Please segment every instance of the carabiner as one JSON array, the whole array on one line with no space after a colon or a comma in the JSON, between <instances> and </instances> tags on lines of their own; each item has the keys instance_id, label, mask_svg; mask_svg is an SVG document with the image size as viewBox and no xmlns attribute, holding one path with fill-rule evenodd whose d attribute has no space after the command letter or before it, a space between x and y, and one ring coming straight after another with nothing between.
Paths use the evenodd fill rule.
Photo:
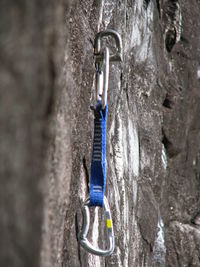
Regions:
<instances>
[{"instance_id":1,"label":"carabiner","mask_svg":"<svg viewBox=\"0 0 200 267\"><path fill-rule=\"evenodd\" d=\"M103 60L102 56L101 45L101 39L106 36L110 36L114 38L116 43L117 52L113 55L110 55L110 60L111 62L116 61L122 61L122 43L120 35L115 31L110 29L107 29L107 30L99 32L96 36L95 38L94 45L94 53L96 58L96 62L102 61Z\"/></svg>"},{"instance_id":2,"label":"carabiner","mask_svg":"<svg viewBox=\"0 0 200 267\"><path fill-rule=\"evenodd\" d=\"M90 222L89 202L90 201L89 197L86 199L83 205L83 221L82 228L78 235L78 239L81 246L90 253L100 256L108 256L112 254L114 249L114 234L112 225L112 221L111 214L108 202L106 197L104 195L105 220L105 224L107 231L109 242L109 244L108 249L102 250L104 249L97 248L95 247L88 241L87 236L89 230Z\"/></svg>"},{"instance_id":3,"label":"carabiner","mask_svg":"<svg viewBox=\"0 0 200 267\"><path fill-rule=\"evenodd\" d=\"M95 62L96 68L96 98L97 102L100 101L103 109L104 109L107 104L107 94L108 90L109 74L109 49L106 47L103 54L103 62Z\"/></svg>"},{"instance_id":4,"label":"carabiner","mask_svg":"<svg viewBox=\"0 0 200 267\"><path fill-rule=\"evenodd\" d=\"M101 101L102 108L104 109L107 104L107 93L108 89L109 73L109 63L115 61L122 61L122 43L120 35L115 31L110 29L107 30L103 31L102 31L97 34L95 38L94 45L94 51L96 70L96 98L97 102ZM102 51L101 46L101 42L102 38L107 36L110 36L114 38L116 43L116 52L114 55L110 55L109 50L106 46Z\"/></svg>"}]
</instances>

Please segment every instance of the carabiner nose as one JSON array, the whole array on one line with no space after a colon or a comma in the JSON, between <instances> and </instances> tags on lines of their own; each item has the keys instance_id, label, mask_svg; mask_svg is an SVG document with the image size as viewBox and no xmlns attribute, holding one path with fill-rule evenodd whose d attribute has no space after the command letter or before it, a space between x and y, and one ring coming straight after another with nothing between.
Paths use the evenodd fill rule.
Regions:
<instances>
[{"instance_id":1,"label":"carabiner nose","mask_svg":"<svg viewBox=\"0 0 200 267\"><path fill-rule=\"evenodd\" d=\"M78 240L81 246L90 253L100 256L108 256L112 254L114 250L114 234L112 225L112 221L111 214L108 202L106 197L104 196L105 219L105 224L107 231L109 241L108 248L104 250L99 248L94 247L89 241L88 242L87 235L89 230L90 222L89 202L90 201L89 196L86 200L83 205L83 223L82 228L78 235Z\"/></svg>"}]
</instances>

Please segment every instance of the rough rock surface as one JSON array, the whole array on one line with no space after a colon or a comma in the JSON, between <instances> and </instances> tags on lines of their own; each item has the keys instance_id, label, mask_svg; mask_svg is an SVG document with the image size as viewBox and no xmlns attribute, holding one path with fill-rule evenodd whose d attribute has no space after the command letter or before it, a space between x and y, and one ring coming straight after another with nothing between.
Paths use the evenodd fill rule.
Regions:
<instances>
[{"instance_id":1,"label":"rough rock surface","mask_svg":"<svg viewBox=\"0 0 200 267\"><path fill-rule=\"evenodd\" d=\"M69 36L67 43L65 72L66 90L71 100L71 106L64 106L62 117L71 112L70 127L67 127L71 133L70 144L71 153L66 151L68 173L65 168L60 175L56 164L57 175L50 173L56 190L61 195L60 186L65 186L65 192L69 192L68 198L59 198L66 206L66 214L63 226L62 249L58 257L63 266L162 266L200 266L198 215L200 211L199 146L199 81L197 75L199 59L200 38L198 33L200 24L199 14L200 6L196 1L189 2L181 1L107 1L88 1L73 3L67 17ZM108 103L109 111L107 129L107 195L112 209L116 248L112 257L104 259L89 255L79 247L76 241L77 228L81 225L80 207L87 195L91 153L93 126L93 115L89 107L94 98L93 40L97 32L108 28L117 30L122 37L124 62L120 65L112 64L110 74ZM106 246L101 229L103 229L99 210L94 213L94 224L91 228L90 238L101 246ZM53 216L47 223L55 232L58 225L51 223L59 219ZM65 142L55 143L53 153ZM60 236L56 237L52 242L60 243ZM50 198L55 200L50 186ZM47 232L47 236L55 237L51 232ZM59 184L60 176L66 177ZM54 207L50 205L50 209L54 214ZM49 243L50 250L53 245Z\"/></svg>"},{"instance_id":2,"label":"rough rock surface","mask_svg":"<svg viewBox=\"0 0 200 267\"><path fill-rule=\"evenodd\" d=\"M16 245L10 252L10 264L1 266L38 266L39 254L41 250L41 267L111 266L164 267L200 267L200 122L199 118L200 106L200 34L200 2L196 0L187 1L167 0L123 0L87 0L85 1L72 1L69 8L66 1L56 5L53 1L39 1L45 6L26 7L40 10L40 18L44 16L44 21L35 25L27 23L37 36L37 43L32 42L32 36L26 37L28 48L21 49L20 40L10 32L6 33L17 46L17 51L23 54L18 58L5 54L4 50L9 52L10 47L6 44L1 49L1 58L5 59L2 67L8 72L2 74L4 88L1 99L1 114L7 112L8 104L12 106L11 113L6 114L2 136L5 140L0 142L0 149L4 160L1 169L6 189L1 187L0 199L12 203L3 212L7 220L0 225L4 232L3 239L7 246L13 246L13 241L5 235L12 229L14 238L20 242L21 246ZM122 38L124 63L111 65L110 74L108 100L107 147L107 178L106 193L111 207L115 236L115 251L111 257L101 258L87 253L78 245L76 237L81 224L81 206L88 193L88 188L93 128L93 115L89 107L94 100L94 90L95 72L93 58L93 41L96 33L108 28L118 31ZM106 246L103 229L101 209L91 212L94 219L89 236L93 243L102 247ZM13 124L23 119L22 133L15 133L20 127ZM12 224L12 217L26 221L22 224ZM1 259L5 260L3 242L0 246ZM14 64L22 78L18 82L16 70L10 67ZM18 251L18 247L27 249L27 257L23 259L24 251ZM31 205L22 210L19 217L19 206ZM13 191L13 199L4 193ZM20 88L27 98L18 95ZM18 107L23 107L23 114L19 114ZM11 93L5 90L8 86L13 89ZM7 125L12 128L7 136ZM21 145L12 135L22 141ZM33 65L26 69L27 62ZM17 184L16 176L22 181ZM9 16L17 16L14 11ZM17 121L8 119L14 116ZM43 128L48 135L44 137ZM10 145L14 150L6 149ZM106 40L111 47L111 40ZM11 58L11 64L6 63ZM46 156L41 152L46 150ZM15 259L21 259L18 264ZM38 51L37 58L34 51ZM20 191L22 198L18 198ZM19 165L17 159L22 161ZM42 189L38 188L39 182Z\"/></svg>"}]
</instances>

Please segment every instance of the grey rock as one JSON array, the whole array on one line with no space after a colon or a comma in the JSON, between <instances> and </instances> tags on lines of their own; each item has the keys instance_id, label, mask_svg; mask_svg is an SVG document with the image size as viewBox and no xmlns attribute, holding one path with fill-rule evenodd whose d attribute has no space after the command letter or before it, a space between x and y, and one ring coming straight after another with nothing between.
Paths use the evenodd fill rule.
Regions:
<instances>
[{"instance_id":1,"label":"grey rock","mask_svg":"<svg viewBox=\"0 0 200 267\"><path fill-rule=\"evenodd\" d=\"M0 6L1 21L0 32L0 56L1 76L0 119L1 131L0 146L1 164L0 211L1 215L0 222L1 239L0 246L0 266L13 267L51 267L106 266L167 267L200 266L199 210L200 204L200 149L199 90L200 38L199 34L200 22L200 7L195 0L187 1L131 1L110 0L96 1L42 1L1 1ZM82 223L81 206L88 193L93 130L93 114L89 106L95 102L95 72L93 56L93 42L97 32L108 28L118 31L122 38L123 48L123 62L119 64L113 63L110 68L108 100L107 145L107 175L106 194L111 207L115 236L115 250L112 256L105 258L94 256L84 251L77 242L77 233ZM90 240L102 247L106 246L103 217L100 209L91 210L92 221L89 234ZM112 42L109 38L106 42L113 49Z\"/></svg>"}]
</instances>

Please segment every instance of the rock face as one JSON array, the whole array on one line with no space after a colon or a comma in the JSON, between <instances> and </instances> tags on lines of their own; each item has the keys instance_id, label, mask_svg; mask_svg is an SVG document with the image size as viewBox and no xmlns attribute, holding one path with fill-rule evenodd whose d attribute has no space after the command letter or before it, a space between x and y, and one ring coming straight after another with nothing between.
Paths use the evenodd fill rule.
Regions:
<instances>
[{"instance_id":1,"label":"rock face","mask_svg":"<svg viewBox=\"0 0 200 267\"><path fill-rule=\"evenodd\" d=\"M199 34L200 22L200 3L194 0L188 1L167 0L147 1L128 1L112 0L92 1L81 1L64 2L56 4L51 1L41 1L30 6L8 6L10 12L8 17L2 16L5 21L0 40L6 40L1 48L3 88L0 109L4 116L2 138L0 149L4 160L1 169L5 188L1 187L0 198L8 205L1 208L4 220L0 226L4 230L0 252L0 266L38 266L47 267L109 266L166 267L200 266L200 122L199 118L200 106L200 38ZM111 206L115 236L115 251L111 257L101 258L87 253L77 244L77 233L81 226L81 206L88 193L93 131L93 116L90 106L95 101L95 72L93 56L93 43L96 33L105 29L114 29L121 35L123 46L123 60L121 64L111 63L108 98L107 145L107 174L106 195ZM104 223L100 209L91 210L92 219L89 236L93 243L105 248ZM16 23L13 31L6 31L6 23L12 19ZM23 32L19 32L23 19L27 28ZM26 46L21 48L20 36L22 41L27 41ZM14 48L9 47L12 42L17 52L9 54ZM112 40L108 39L107 44L112 48ZM7 252L4 244L12 249ZM24 34L33 28L32 34ZM13 106L8 113L8 104ZM6 132L10 126L10 135ZM24 18L19 14L27 14ZM12 243L12 238L18 241ZM17 184L16 176L20 179Z\"/></svg>"}]
</instances>

